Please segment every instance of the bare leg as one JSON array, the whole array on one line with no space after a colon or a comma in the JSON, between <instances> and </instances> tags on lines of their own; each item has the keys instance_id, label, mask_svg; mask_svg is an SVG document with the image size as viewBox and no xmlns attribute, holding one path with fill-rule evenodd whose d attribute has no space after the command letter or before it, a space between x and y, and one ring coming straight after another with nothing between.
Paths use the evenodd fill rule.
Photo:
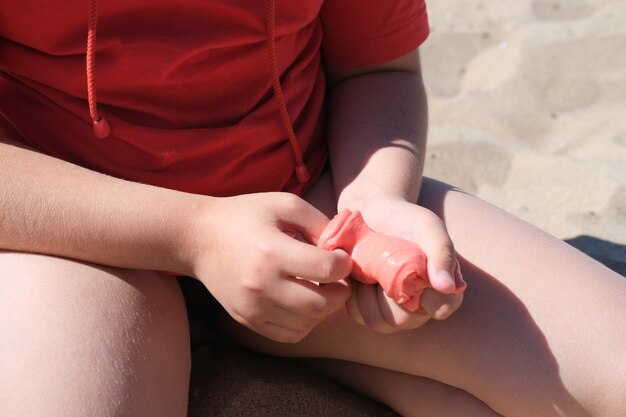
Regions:
<instances>
[{"instance_id":1,"label":"bare leg","mask_svg":"<svg viewBox=\"0 0 626 417\"><path fill-rule=\"evenodd\" d=\"M475 417L496 417L500 416L479 400L467 392L430 379L355 363L328 359L307 359L306 362L314 369L346 387L390 406L404 417L448 417L452 416Z\"/></svg>"},{"instance_id":2,"label":"bare leg","mask_svg":"<svg viewBox=\"0 0 626 417\"><path fill-rule=\"evenodd\" d=\"M434 181L425 180L420 203L438 213L445 221L462 263L462 268L468 287L463 305L451 318L439 322L431 321L419 329L388 335L380 335L354 324L341 312L320 325L308 338L295 345L273 343L237 328L232 331L248 344L270 353L291 356L336 358L425 377L468 392L504 416L621 416L626 408L626 326L622 323L626 310L626 280L572 248L508 214L473 197ZM316 205L327 209L332 206L331 191L319 189L310 194Z\"/></svg>"},{"instance_id":3,"label":"bare leg","mask_svg":"<svg viewBox=\"0 0 626 417\"><path fill-rule=\"evenodd\" d=\"M13 416L186 416L190 365L189 336L184 301L175 280L148 271L131 271L93 266L68 260L38 255L0 252L0 389L0 415Z\"/></svg>"}]
</instances>

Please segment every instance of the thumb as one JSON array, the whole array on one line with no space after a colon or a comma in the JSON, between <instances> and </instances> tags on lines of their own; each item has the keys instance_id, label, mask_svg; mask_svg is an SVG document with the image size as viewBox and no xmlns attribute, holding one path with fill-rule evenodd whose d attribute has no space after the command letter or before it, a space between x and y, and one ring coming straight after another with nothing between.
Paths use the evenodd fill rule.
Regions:
<instances>
[{"instance_id":1,"label":"thumb","mask_svg":"<svg viewBox=\"0 0 626 417\"><path fill-rule=\"evenodd\" d=\"M429 279L432 287L441 294L451 294L464 291L466 285L462 277L454 248L442 222L438 227L434 227L429 232L428 237L421 245L427 257L427 267Z\"/></svg>"}]
</instances>

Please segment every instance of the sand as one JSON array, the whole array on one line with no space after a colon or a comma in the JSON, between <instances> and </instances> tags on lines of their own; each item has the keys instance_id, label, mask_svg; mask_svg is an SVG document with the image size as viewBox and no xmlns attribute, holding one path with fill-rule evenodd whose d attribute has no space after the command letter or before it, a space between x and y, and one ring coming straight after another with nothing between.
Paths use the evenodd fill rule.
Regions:
<instances>
[{"instance_id":1,"label":"sand","mask_svg":"<svg viewBox=\"0 0 626 417\"><path fill-rule=\"evenodd\" d=\"M432 35L422 49L423 70L430 104L430 130L426 174L451 183L501 207L592 255L626 276L626 0L524 0L499 2L484 0L434 0L429 2ZM247 352L234 352L214 344L195 353L190 406L190 416L373 416L394 415L389 410L346 391L291 361L269 358Z\"/></svg>"},{"instance_id":2,"label":"sand","mask_svg":"<svg viewBox=\"0 0 626 417\"><path fill-rule=\"evenodd\" d=\"M568 241L626 274L626 0L539 0L492 2L485 0L439 0L428 3L432 34L422 49L423 70L430 104L430 133L425 174L451 183L507 210L546 231Z\"/></svg>"}]
</instances>

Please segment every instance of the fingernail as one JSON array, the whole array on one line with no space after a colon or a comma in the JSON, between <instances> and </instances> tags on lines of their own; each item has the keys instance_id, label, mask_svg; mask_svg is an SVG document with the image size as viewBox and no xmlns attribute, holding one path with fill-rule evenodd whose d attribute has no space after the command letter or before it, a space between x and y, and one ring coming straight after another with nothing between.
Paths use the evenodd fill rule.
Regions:
<instances>
[{"instance_id":1,"label":"fingernail","mask_svg":"<svg viewBox=\"0 0 626 417\"><path fill-rule=\"evenodd\" d=\"M460 265L457 259L457 265L454 272L455 278L456 293L457 292L463 292L463 290L467 287L467 283L466 282L463 278L463 276L460 269Z\"/></svg>"},{"instance_id":2,"label":"fingernail","mask_svg":"<svg viewBox=\"0 0 626 417\"><path fill-rule=\"evenodd\" d=\"M460 270L461 269L457 267L455 270L455 277L458 282L464 285L466 285L466 283L463 278L463 276Z\"/></svg>"},{"instance_id":3,"label":"fingernail","mask_svg":"<svg viewBox=\"0 0 626 417\"><path fill-rule=\"evenodd\" d=\"M445 283L449 283L452 288L449 290L454 290L452 289L456 288L454 279L448 270L439 270L441 271L437 272L437 277L440 282Z\"/></svg>"},{"instance_id":4,"label":"fingernail","mask_svg":"<svg viewBox=\"0 0 626 417\"><path fill-rule=\"evenodd\" d=\"M460 272L456 274L456 278L457 280L456 285L459 287L466 287L467 285L466 281L463 278L461 273Z\"/></svg>"}]
</instances>

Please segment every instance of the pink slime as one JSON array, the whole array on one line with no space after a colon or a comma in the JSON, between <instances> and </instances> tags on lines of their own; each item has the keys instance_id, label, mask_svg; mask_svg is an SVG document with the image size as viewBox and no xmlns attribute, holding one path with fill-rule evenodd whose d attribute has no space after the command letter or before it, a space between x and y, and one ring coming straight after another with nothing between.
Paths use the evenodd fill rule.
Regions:
<instances>
[{"instance_id":1,"label":"pink slime","mask_svg":"<svg viewBox=\"0 0 626 417\"><path fill-rule=\"evenodd\" d=\"M426 256L422 250L416 243L400 238L377 233L368 227L359 211L352 212L345 209L332 219L323 232L318 243L318 247L328 250L341 249L347 252L353 260L352 276L359 281L368 284L379 283L386 295L405 308L410 311L416 311L420 305L420 298L425 288L431 287L427 274L426 265Z\"/></svg>"}]
</instances>

